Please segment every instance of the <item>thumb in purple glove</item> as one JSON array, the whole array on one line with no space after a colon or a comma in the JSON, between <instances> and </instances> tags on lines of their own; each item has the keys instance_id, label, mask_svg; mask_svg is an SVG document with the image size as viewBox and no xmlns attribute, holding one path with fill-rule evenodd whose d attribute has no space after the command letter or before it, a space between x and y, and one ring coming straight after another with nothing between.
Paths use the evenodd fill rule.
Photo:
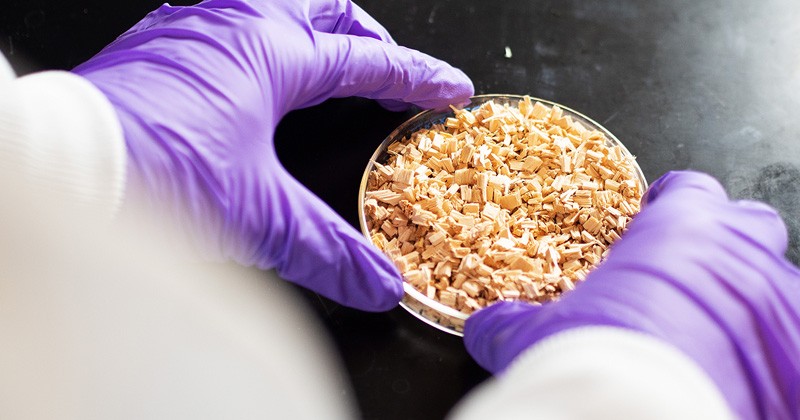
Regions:
<instances>
[{"instance_id":1,"label":"thumb in purple glove","mask_svg":"<svg viewBox=\"0 0 800 420\"><path fill-rule=\"evenodd\" d=\"M786 230L778 215L771 208L759 203L729 201L720 185L709 176L688 172L668 173L652 185L644 200L646 204L621 240L614 245L607 259L580 286L557 302L536 307L521 303L500 303L474 314L466 321L465 343L470 354L483 366L494 372L502 371L518 354L549 336L578 327L610 326L648 334L674 346L695 361L716 384L733 410L742 418L792 418L798 411L796 392L800 370L800 272L783 257L787 244Z\"/></svg>"},{"instance_id":2,"label":"thumb in purple glove","mask_svg":"<svg viewBox=\"0 0 800 420\"><path fill-rule=\"evenodd\" d=\"M392 263L326 205L296 181L280 165L273 146L273 133L280 118L291 110L316 104L332 97L358 96L438 108L467 99L473 92L469 79L460 71L427 55L397 46L384 28L349 0L262 1L209 0L192 7L161 6L86 63L74 69L100 89L115 107L125 134L129 159L129 190L142 190L146 201L161 209L169 208L173 220L186 226L214 257L265 268L276 268L281 276L346 305L366 310L385 310L396 305L402 294L402 281Z\"/></svg>"}]
</instances>

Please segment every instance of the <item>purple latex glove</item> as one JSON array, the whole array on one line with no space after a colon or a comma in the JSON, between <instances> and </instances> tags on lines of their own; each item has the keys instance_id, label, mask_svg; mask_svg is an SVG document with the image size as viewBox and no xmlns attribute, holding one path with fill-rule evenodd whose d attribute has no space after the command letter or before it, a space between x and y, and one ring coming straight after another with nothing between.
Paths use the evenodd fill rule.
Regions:
<instances>
[{"instance_id":1,"label":"purple latex glove","mask_svg":"<svg viewBox=\"0 0 800 420\"><path fill-rule=\"evenodd\" d=\"M722 187L710 176L691 172L674 172L664 176L654 183L644 198L645 205L621 240L614 245L606 261L588 276L585 282L557 302L536 306L520 303L499 303L476 313L468 319L465 328L465 343L469 352L483 366L494 373L503 370L520 352L550 335L573 328L597 325L618 327L648 334L671 344L693 359L717 385L734 411L742 418L788 419L797 417L800 352L800 271L783 257L788 244L785 226L775 211L761 203L729 201Z\"/></svg>"},{"instance_id":2,"label":"purple latex glove","mask_svg":"<svg viewBox=\"0 0 800 420\"><path fill-rule=\"evenodd\" d=\"M290 111L316 104L333 97L359 96L381 100L385 106L395 109L412 104L425 108L437 108L465 100L474 93L471 82L461 71L420 52L397 46L382 26L349 0L210 0L191 7L161 6L87 62L73 70L97 86L113 104L124 128L129 160L129 190L142 190L150 203L171 203L172 215L208 245L210 256L265 268L275 268L282 277L349 306L367 310L385 310L396 305L402 294L401 279L393 264L325 204L290 176L279 163L273 144L273 133L280 119Z\"/></svg>"}]
</instances>

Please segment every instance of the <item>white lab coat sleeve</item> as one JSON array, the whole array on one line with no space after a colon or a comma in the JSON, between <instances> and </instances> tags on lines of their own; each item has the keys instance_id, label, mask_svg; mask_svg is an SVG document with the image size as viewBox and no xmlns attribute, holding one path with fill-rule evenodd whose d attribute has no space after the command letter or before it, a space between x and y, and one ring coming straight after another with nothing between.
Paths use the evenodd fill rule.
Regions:
<instances>
[{"instance_id":1,"label":"white lab coat sleeve","mask_svg":"<svg viewBox=\"0 0 800 420\"><path fill-rule=\"evenodd\" d=\"M474 420L492 418L508 420L536 418L552 420L581 419L731 419L735 418L719 390L701 368L681 352L666 343L643 334L613 327L585 327L559 333L544 340L522 353L503 374L489 380L471 392L451 413L451 420Z\"/></svg>"},{"instance_id":2,"label":"white lab coat sleeve","mask_svg":"<svg viewBox=\"0 0 800 420\"><path fill-rule=\"evenodd\" d=\"M119 208L124 193L126 160L126 151L121 125L110 102L94 85L77 75L63 71L47 71L16 78L4 57L0 53L0 172L8 179L0 185L0 193L5 197L18 196L20 192L8 191L9 188L35 189L37 194L55 195L78 208L84 207L110 220Z\"/></svg>"},{"instance_id":3,"label":"white lab coat sleeve","mask_svg":"<svg viewBox=\"0 0 800 420\"><path fill-rule=\"evenodd\" d=\"M16 79L0 55L0 341L0 419L132 420L137 419L349 419L355 416L351 393L331 344L303 304L274 272L267 273L233 266L200 264L181 241L164 240L178 235L164 232L168 227L118 215L114 223L97 223L97 210L111 217L122 199L126 157L122 132L112 106L92 84L68 72L45 72Z\"/></svg>"},{"instance_id":4,"label":"white lab coat sleeve","mask_svg":"<svg viewBox=\"0 0 800 420\"><path fill-rule=\"evenodd\" d=\"M125 217L103 227L79 214L65 217L58 206L43 206L37 211L24 214L38 222L18 230L4 226L9 214L2 213L0 255L0 419L51 420L205 420L236 419L346 420L356 418L352 394L331 341L296 291L274 273L232 266L198 263L193 253L163 239L163 227L138 224L125 225Z\"/></svg>"}]
</instances>

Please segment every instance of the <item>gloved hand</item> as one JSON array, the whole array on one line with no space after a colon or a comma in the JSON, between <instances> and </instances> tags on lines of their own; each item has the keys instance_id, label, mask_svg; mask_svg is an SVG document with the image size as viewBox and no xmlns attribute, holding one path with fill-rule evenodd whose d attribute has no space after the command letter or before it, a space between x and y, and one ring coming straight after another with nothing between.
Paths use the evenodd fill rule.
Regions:
<instances>
[{"instance_id":1,"label":"gloved hand","mask_svg":"<svg viewBox=\"0 0 800 420\"><path fill-rule=\"evenodd\" d=\"M643 210L636 216L622 239L614 244L606 260L575 289L557 302L536 306L520 303L499 303L474 314L465 323L465 343L470 354L483 366L493 372L502 371L518 354L546 337L570 329L589 326L612 326L648 334L676 347L695 361L718 386L732 409L742 418L797 418L800 354L800 272L783 257L787 244L787 233L784 224L774 210L760 203L729 201L722 187L710 176L689 172L674 172L664 176L653 184L645 196Z\"/></svg>"},{"instance_id":2,"label":"gloved hand","mask_svg":"<svg viewBox=\"0 0 800 420\"><path fill-rule=\"evenodd\" d=\"M207 245L210 256L265 268L276 268L279 275L348 306L368 310L383 310L396 306L402 294L402 280L391 262L367 243L360 234L281 168L273 146L273 133L280 119L291 110L311 106L332 97L359 96L382 100L384 105L395 109L412 104L425 108L436 108L463 101L474 93L471 82L462 72L432 57L396 45L383 27L349 0L210 0L191 7L161 6L75 71L97 86L113 104L123 127L129 159L128 190L143 190L149 202L162 206L167 203L175 219L188 226Z\"/></svg>"}]
</instances>

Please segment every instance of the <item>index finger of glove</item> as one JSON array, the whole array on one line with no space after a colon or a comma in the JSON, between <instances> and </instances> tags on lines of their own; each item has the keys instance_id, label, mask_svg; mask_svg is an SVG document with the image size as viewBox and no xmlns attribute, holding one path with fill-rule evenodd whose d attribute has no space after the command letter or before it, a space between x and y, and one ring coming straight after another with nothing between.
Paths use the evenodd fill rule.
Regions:
<instances>
[{"instance_id":1,"label":"index finger of glove","mask_svg":"<svg viewBox=\"0 0 800 420\"><path fill-rule=\"evenodd\" d=\"M396 44L389 33L379 22L350 0L311 0L309 6L309 18L314 30L334 34L346 34L377 39L392 44Z\"/></svg>"},{"instance_id":2,"label":"index finger of glove","mask_svg":"<svg viewBox=\"0 0 800 420\"><path fill-rule=\"evenodd\" d=\"M475 92L471 80L461 71L442 61L418 51L373 39L348 35L337 35L316 33L315 75L310 79L316 82L309 85L301 103L305 106L319 103L331 97L359 96L373 99L396 100L426 108L443 108L452 103L464 102Z\"/></svg>"}]
</instances>

